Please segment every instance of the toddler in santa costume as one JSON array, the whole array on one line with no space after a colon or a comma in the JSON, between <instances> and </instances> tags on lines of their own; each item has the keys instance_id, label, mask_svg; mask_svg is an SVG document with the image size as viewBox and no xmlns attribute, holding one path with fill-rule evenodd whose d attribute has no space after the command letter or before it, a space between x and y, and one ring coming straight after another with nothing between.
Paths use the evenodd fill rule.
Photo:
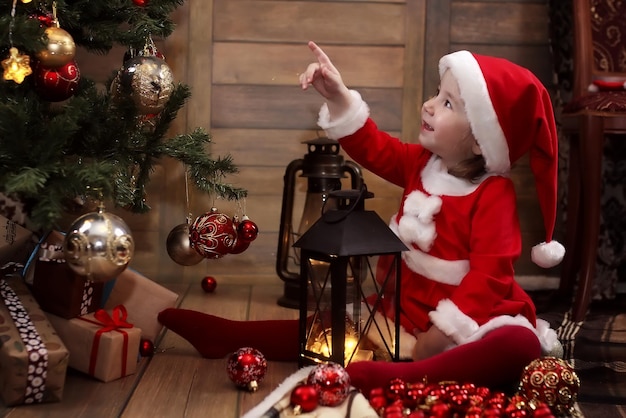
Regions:
<instances>
[{"instance_id":1,"label":"toddler in santa costume","mask_svg":"<svg viewBox=\"0 0 626 418\"><path fill-rule=\"evenodd\" d=\"M515 281L513 265L521 253L521 237L514 186L508 175L512 164L528 152L546 230L546 241L532 248L532 260L542 267L552 267L563 259L564 247L552 239L556 215L557 185L557 136L550 97L543 85L531 72L506 60L459 51L444 56L439 63L441 82L437 94L422 105L419 144L404 143L379 130L370 117L368 106L356 91L349 90L327 55L312 41L309 46L317 59L299 76L302 89L312 86L327 100L320 112L318 123L330 139L337 139L352 159L377 175L404 189L400 210L391 218L390 227L409 249L402 254L400 317L401 329L401 355L414 361L394 363L378 361L353 362L346 367L353 385L367 395L371 388L384 386L394 377L410 382L451 380L495 387L517 382L525 366L542 355L559 355L560 343L546 322L537 318L533 302ZM190 310L168 309L158 316L162 324L190 341L203 357L220 358L243 346L256 347L270 360L297 361L299 352L297 320L233 321ZM383 314L393 311L392 295L383 299Z\"/></svg>"}]
</instances>

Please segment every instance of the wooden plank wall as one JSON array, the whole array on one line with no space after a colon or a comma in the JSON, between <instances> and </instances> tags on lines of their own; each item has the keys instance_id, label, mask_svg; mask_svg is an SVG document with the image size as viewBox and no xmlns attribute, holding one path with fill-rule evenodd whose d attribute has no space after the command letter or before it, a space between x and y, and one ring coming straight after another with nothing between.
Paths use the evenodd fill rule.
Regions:
<instances>
[{"instance_id":1,"label":"wooden plank wall","mask_svg":"<svg viewBox=\"0 0 626 418\"><path fill-rule=\"evenodd\" d=\"M148 215L131 215L119 212L130 224L137 242L137 251L131 266L157 281L194 281L209 273L225 281L235 280L232 275L247 276L251 280L279 280L274 270L277 246L284 171L289 162L302 157L307 149L301 142L322 135L316 128L317 113L323 101L314 91L302 92L297 84L297 76L313 58L305 43L314 39L326 49L350 87L358 89L370 104L374 118L382 128L413 142L417 136L421 103L438 86L437 59L446 52L467 48L477 52L503 56L529 67L546 83L552 82L551 75L546 1L375 0L366 1L203 0L186 2L174 13L177 29L171 38L157 43L178 80L192 86L192 97L172 127L172 134L186 132L198 126L206 128L214 139L209 151L215 155L231 154L241 173L226 180L250 190L248 198L241 202L226 202L185 188L184 169L178 162L165 160L157 168L147 198L153 209ZM173 262L164 250L167 234L191 212L195 218L213 206L230 215L244 211L260 228L260 235L246 252L216 260L207 260L194 267L182 267ZM514 178L519 188L525 244L540 242L543 234L531 176L523 163ZM376 211L387 221L399 203L400 189L364 172L365 182L376 197L367 202L368 208ZM100 61L90 61L80 66L84 74L96 74L102 81L109 75ZM520 273L529 274L535 271L526 254L517 267ZM298 178L296 207L300 209L307 183ZM123 51L113 51L106 60L112 68L118 67Z\"/></svg>"}]
</instances>

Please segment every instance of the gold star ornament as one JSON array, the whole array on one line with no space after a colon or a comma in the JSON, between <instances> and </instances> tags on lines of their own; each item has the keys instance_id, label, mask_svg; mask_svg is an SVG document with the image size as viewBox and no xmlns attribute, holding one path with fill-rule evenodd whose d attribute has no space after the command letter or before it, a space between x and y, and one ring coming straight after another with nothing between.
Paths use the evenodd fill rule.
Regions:
<instances>
[{"instance_id":1,"label":"gold star ornament","mask_svg":"<svg viewBox=\"0 0 626 418\"><path fill-rule=\"evenodd\" d=\"M26 76L32 74L32 70L29 64L31 58L27 55L20 55L18 49L14 47L10 47L10 56L6 59L2 61L2 66L4 70L4 80L12 80L18 84L21 84Z\"/></svg>"}]
</instances>

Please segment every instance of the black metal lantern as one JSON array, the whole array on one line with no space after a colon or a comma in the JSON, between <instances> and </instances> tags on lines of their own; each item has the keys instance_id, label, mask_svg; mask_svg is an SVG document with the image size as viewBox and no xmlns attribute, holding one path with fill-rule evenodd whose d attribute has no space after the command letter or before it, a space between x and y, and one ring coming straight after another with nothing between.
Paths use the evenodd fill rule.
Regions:
<instances>
[{"instance_id":1,"label":"black metal lantern","mask_svg":"<svg viewBox=\"0 0 626 418\"><path fill-rule=\"evenodd\" d=\"M299 305L300 273L300 256L298 251L293 248L293 243L306 232L309 228L321 215L322 207L326 204L329 192L341 189L342 185L341 179L349 174L352 189L360 189L363 182L360 167L352 161L344 161L343 156L339 154L340 148L338 141L327 138L317 138L302 143L307 144L308 152L303 158L292 161L287 167L284 177L284 184L277 252L276 269L277 274L284 282L284 292L282 297L278 299L278 304L284 307L298 309ZM298 222L294 216L294 202L296 198L296 178L299 172L301 177L307 178L307 187L303 210Z\"/></svg>"},{"instance_id":2,"label":"black metal lantern","mask_svg":"<svg viewBox=\"0 0 626 418\"><path fill-rule=\"evenodd\" d=\"M300 366L322 362L334 362L344 366L354 360L370 359L400 361L400 325L398 320L394 321L378 312L383 295L395 293L394 318L399 318L400 271L401 253L408 249L375 212L364 210L364 199L372 196L364 187L360 190L348 190L331 192L330 197L337 200L337 209L326 211L294 245L301 253L299 334L300 352ZM381 256L392 258L386 270L376 263ZM367 303L364 299L372 295L376 296Z\"/></svg>"}]
</instances>

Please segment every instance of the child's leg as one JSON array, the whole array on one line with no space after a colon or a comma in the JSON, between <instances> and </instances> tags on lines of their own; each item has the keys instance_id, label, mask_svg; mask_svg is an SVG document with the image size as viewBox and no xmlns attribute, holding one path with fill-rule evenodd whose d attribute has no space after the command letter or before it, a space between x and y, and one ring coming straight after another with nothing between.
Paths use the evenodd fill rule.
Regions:
<instances>
[{"instance_id":1,"label":"child's leg","mask_svg":"<svg viewBox=\"0 0 626 418\"><path fill-rule=\"evenodd\" d=\"M352 363L346 368L351 378L352 384L368 396L371 389L378 387L385 387L392 378L400 378L409 383L422 382L425 378L427 382L454 381L462 383L473 383L480 386L495 387L514 384L519 380L525 366L535 359L541 356L541 347L536 335L529 329L518 326L504 326L488 333L480 340L459 346L427 359L415 362L406 362L394 363L370 361Z\"/></svg>"},{"instance_id":2,"label":"child's leg","mask_svg":"<svg viewBox=\"0 0 626 418\"><path fill-rule=\"evenodd\" d=\"M191 310L170 308L159 313L158 318L159 322L191 343L204 358L222 358L242 347L251 347L260 351L267 360L286 361L297 361L299 357L298 320L237 321L230 320Z\"/></svg>"}]
</instances>

